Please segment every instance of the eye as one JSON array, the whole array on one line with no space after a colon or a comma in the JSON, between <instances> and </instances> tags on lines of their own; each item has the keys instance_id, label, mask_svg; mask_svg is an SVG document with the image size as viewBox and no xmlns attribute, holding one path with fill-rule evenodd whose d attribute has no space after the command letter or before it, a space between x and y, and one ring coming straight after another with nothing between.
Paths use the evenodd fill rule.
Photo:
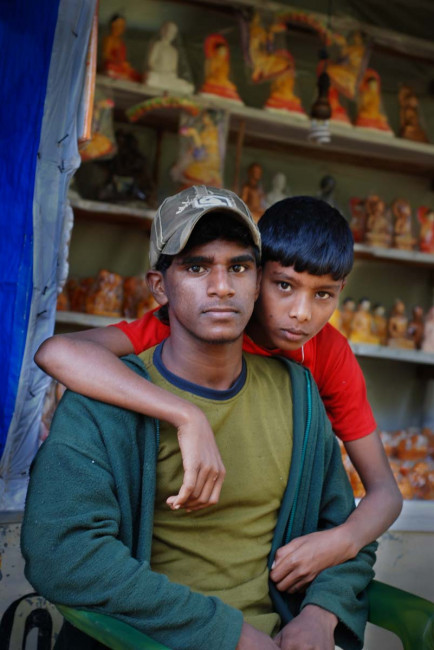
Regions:
<instances>
[{"instance_id":1,"label":"eye","mask_svg":"<svg viewBox=\"0 0 434 650\"><path fill-rule=\"evenodd\" d=\"M246 271L248 267L246 265L242 264L234 264L231 268L232 271L237 274L242 273Z\"/></svg>"},{"instance_id":2,"label":"eye","mask_svg":"<svg viewBox=\"0 0 434 650\"><path fill-rule=\"evenodd\" d=\"M328 293L330 292L322 291L318 291L316 295L321 300L325 300L331 298L332 298L332 294Z\"/></svg>"},{"instance_id":3,"label":"eye","mask_svg":"<svg viewBox=\"0 0 434 650\"><path fill-rule=\"evenodd\" d=\"M288 282L284 281L280 281L276 283L279 289L285 292L290 292L292 288L290 284Z\"/></svg>"},{"instance_id":4,"label":"eye","mask_svg":"<svg viewBox=\"0 0 434 650\"><path fill-rule=\"evenodd\" d=\"M202 266L198 264L193 264L195 265L192 265L187 268L188 272L195 274L197 274L205 271L205 267Z\"/></svg>"}]
</instances>

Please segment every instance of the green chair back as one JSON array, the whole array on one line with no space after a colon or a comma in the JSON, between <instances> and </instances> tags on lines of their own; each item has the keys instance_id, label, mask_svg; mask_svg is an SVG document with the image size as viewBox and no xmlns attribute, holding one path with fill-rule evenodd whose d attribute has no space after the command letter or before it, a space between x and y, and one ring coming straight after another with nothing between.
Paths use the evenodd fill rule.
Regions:
<instances>
[{"instance_id":1,"label":"green chair back","mask_svg":"<svg viewBox=\"0 0 434 650\"><path fill-rule=\"evenodd\" d=\"M369 587L369 622L394 633L401 639L404 650L434 650L434 604L422 598L378 581L373 580ZM112 650L170 650L163 645L153 640L129 625L109 616L93 612L57 605L64 618L76 627L107 646Z\"/></svg>"}]
</instances>

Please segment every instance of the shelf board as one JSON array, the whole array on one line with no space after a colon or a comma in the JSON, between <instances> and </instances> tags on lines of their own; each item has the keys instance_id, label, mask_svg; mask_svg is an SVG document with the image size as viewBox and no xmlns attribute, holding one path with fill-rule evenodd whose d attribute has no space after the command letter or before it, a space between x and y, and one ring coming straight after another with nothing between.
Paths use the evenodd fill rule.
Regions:
<instances>
[{"instance_id":1,"label":"shelf board","mask_svg":"<svg viewBox=\"0 0 434 650\"><path fill-rule=\"evenodd\" d=\"M144 208L138 208L123 204L88 200L76 197L70 197L69 200L76 216L122 223L127 223L135 225L141 225L147 229L150 229L152 221L155 215L155 210Z\"/></svg>"},{"instance_id":2,"label":"shelf board","mask_svg":"<svg viewBox=\"0 0 434 650\"><path fill-rule=\"evenodd\" d=\"M308 140L310 125L308 118L302 119L295 114L284 114L234 103L218 98L207 98L192 94L189 99L205 107L226 109L230 115L230 130L237 132L244 123L246 141L250 144L260 143L277 147L299 154L300 150L309 155L313 154L364 165L385 167L390 170L399 171L409 174L423 174L434 177L434 145L410 141L371 130L332 123L330 127L332 137L331 144L320 146ZM169 93L135 82L112 79L102 75L97 75L97 86L110 90L113 94L116 107L124 110L148 98L165 95ZM164 113L177 119L178 111L168 108ZM146 124L146 116L141 123Z\"/></svg>"},{"instance_id":3,"label":"shelf board","mask_svg":"<svg viewBox=\"0 0 434 650\"><path fill-rule=\"evenodd\" d=\"M80 312L64 311L56 311L56 323L68 324L76 326L81 326L90 328L97 327L103 327L117 323L123 320L130 322L135 319L126 318L121 316L117 317L110 317L84 313Z\"/></svg>"},{"instance_id":4,"label":"shelf board","mask_svg":"<svg viewBox=\"0 0 434 650\"><path fill-rule=\"evenodd\" d=\"M406 263L414 265L434 266L434 254L425 253L418 251L406 251L392 248L390 249L386 248L374 247L363 244L355 243L354 246L354 252L357 257L372 258L395 262Z\"/></svg>"},{"instance_id":5,"label":"shelf board","mask_svg":"<svg viewBox=\"0 0 434 650\"><path fill-rule=\"evenodd\" d=\"M386 346L369 344L367 343L354 343L349 341L350 346L356 356L392 360L416 364L429 365L434 366L434 353L425 352L418 350L414 350L399 348L391 348Z\"/></svg>"}]
</instances>

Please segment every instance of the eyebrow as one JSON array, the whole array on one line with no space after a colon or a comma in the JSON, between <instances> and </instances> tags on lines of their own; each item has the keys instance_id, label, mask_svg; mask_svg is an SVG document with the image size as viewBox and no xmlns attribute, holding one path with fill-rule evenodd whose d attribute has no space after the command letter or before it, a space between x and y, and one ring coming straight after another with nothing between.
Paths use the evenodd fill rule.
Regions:
<instances>
[{"instance_id":1,"label":"eyebrow","mask_svg":"<svg viewBox=\"0 0 434 650\"><path fill-rule=\"evenodd\" d=\"M190 256L186 255L188 256L182 258L179 262L180 265L197 264L205 263L212 264L214 261L214 257L210 256L202 256L198 255L194 256ZM253 255L248 253L240 255L230 258L229 262L230 264L251 263L255 263L255 259Z\"/></svg>"},{"instance_id":2,"label":"eyebrow","mask_svg":"<svg viewBox=\"0 0 434 650\"><path fill-rule=\"evenodd\" d=\"M277 280L284 282L284 281L288 282L297 283L297 279L282 272L273 272L272 276ZM334 283L321 285L315 288L317 290L329 290L338 288L343 280L338 280Z\"/></svg>"}]
</instances>

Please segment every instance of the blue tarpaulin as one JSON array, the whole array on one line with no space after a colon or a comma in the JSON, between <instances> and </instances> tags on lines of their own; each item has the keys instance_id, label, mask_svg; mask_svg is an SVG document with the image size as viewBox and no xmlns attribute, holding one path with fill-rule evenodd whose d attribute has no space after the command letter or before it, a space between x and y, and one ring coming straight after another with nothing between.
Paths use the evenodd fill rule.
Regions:
<instances>
[{"instance_id":1,"label":"blue tarpaulin","mask_svg":"<svg viewBox=\"0 0 434 650\"><path fill-rule=\"evenodd\" d=\"M0 273L0 456L3 452L7 434L14 409L25 345L32 293L33 243L33 200L37 157L50 62L58 11L58 2L51 0L17 0L6 2L0 2L0 41L1 45L0 76Z\"/></svg>"},{"instance_id":2,"label":"blue tarpaulin","mask_svg":"<svg viewBox=\"0 0 434 650\"><path fill-rule=\"evenodd\" d=\"M0 509L19 509L23 507L30 464L38 448L40 419L48 378L32 361L36 348L54 331L56 302L60 278L65 272L65 258L72 213L66 197L69 181L80 162L77 143L77 126L82 120L81 105L87 50L96 0L0 0L0 99L0 347Z\"/></svg>"}]
</instances>

